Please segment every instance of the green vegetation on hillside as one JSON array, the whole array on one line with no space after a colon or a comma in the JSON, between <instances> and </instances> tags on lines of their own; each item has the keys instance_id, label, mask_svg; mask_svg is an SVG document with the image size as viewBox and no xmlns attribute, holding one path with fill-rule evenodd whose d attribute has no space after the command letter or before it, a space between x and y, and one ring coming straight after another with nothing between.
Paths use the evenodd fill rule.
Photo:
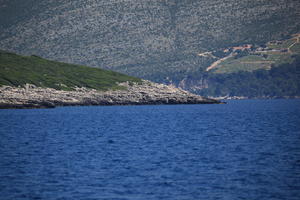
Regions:
<instances>
[{"instance_id":1,"label":"green vegetation on hillside","mask_svg":"<svg viewBox=\"0 0 300 200\"><path fill-rule=\"evenodd\" d=\"M0 8L0 47L4 49L29 55L33 54L57 60L114 70L142 78L149 78L159 82L161 72L171 79L179 72L194 73L196 68L201 69L206 66L190 55L197 55L202 52L215 51L226 48L247 44L260 45L270 41L284 39L300 30L300 17L299 13L300 1L294 0L261 0L257 1L249 0L238 1L234 0L155 0L123 1L119 0L93 1L80 0L74 1L50 1L26 0L26 3L20 3L20 0L2 0Z\"/></svg>"},{"instance_id":2,"label":"green vegetation on hillside","mask_svg":"<svg viewBox=\"0 0 300 200\"><path fill-rule=\"evenodd\" d=\"M249 72L261 69L265 69L267 70L271 68L271 66L275 67L280 66L283 64L292 63L294 60L294 55L300 55L300 50L299 35L293 35L293 37L285 40L268 42L266 45L261 45L259 48L256 44L249 49L245 49L234 51L234 53L230 54L229 58L222 61L215 67L213 68L212 72L217 73L235 73L241 71L247 71ZM222 60L222 57L219 59Z\"/></svg>"},{"instance_id":3,"label":"green vegetation on hillside","mask_svg":"<svg viewBox=\"0 0 300 200\"><path fill-rule=\"evenodd\" d=\"M232 73L240 71L253 71L259 69L268 69L272 61L269 61L260 56L254 55L250 55L248 56L247 56L236 59L232 57L221 63L221 64L215 71L215 73Z\"/></svg>"},{"instance_id":4,"label":"green vegetation on hillside","mask_svg":"<svg viewBox=\"0 0 300 200\"><path fill-rule=\"evenodd\" d=\"M290 38L292 39L285 40L281 42L279 42L276 44L268 43L267 46L268 47L272 49L282 49L287 48L289 47L297 41L295 38Z\"/></svg>"},{"instance_id":5,"label":"green vegetation on hillside","mask_svg":"<svg viewBox=\"0 0 300 200\"><path fill-rule=\"evenodd\" d=\"M300 54L300 43L296 43L298 44L293 45L290 49L293 53L295 53Z\"/></svg>"},{"instance_id":6,"label":"green vegetation on hillside","mask_svg":"<svg viewBox=\"0 0 300 200\"><path fill-rule=\"evenodd\" d=\"M13 53L9 53L4 51L0 51L0 85L21 86L27 83L42 87L48 87L63 90L71 90L75 87L83 87L101 90L116 89L123 89L118 83L129 81L130 82L140 82L140 79L112 71L65 63L47 60L37 56L21 56Z\"/></svg>"},{"instance_id":7,"label":"green vegetation on hillside","mask_svg":"<svg viewBox=\"0 0 300 200\"><path fill-rule=\"evenodd\" d=\"M236 58L231 58L221 63L219 67L213 72L218 73L233 73L241 71L247 71L249 72L254 71L260 69L265 69L267 70L271 68L271 66L276 67L286 63L292 63L294 59L292 54L273 52L268 52L270 53L266 53L258 55L250 55L242 57L235 59Z\"/></svg>"},{"instance_id":8,"label":"green vegetation on hillside","mask_svg":"<svg viewBox=\"0 0 300 200\"><path fill-rule=\"evenodd\" d=\"M269 70L264 70L262 69L251 72L241 71L234 73L225 73L221 74L211 73L205 75L209 86L209 88L202 90L197 92L202 95L215 96L244 96L252 98L257 97L281 97L288 96L292 97L296 96L300 96L300 57L296 57L294 62L290 63L283 64L277 67L273 67Z\"/></svg>"}]
</instances>

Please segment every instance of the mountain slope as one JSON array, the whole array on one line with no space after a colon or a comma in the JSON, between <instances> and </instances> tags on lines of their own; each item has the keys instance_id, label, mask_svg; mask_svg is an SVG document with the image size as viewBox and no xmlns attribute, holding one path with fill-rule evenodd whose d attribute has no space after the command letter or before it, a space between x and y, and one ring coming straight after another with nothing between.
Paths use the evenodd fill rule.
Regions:
<instances>
[{"instance_id":1,"label":"mountain slope","mask_svg":"<svg viewBox=\"0 0 300 200\"><path fill-rule=\"evenodd\" d=\"M36 55L55 60L109 69L156 82L170 84L201 94L216 96L223 95L245 95L240 88L231 92L232 85L239 86L239 76L248 70L247 77L250 86L257 76L256 70L268 70L276 66L282 66L294 72L293 68L288 68L285 64L295 62L295 54L299 55L299 42L295 43L294 38L290 38L292 34L299 33L300 29L300 0L243 0L239 1L231 0L127 0L50 0L46 1L28 0L24 4L17 0L0 0L0 48L28 55ZM275 96L297 94L297 92L282 92L288 90L287 84L281 87L273 87L274 80L283 80L283 76L277 77L266 71L269 82L265 83L271 88L278 88L273 91L261 92L257 89L252 91L253 95L247 92L247 97L260 94L267 96L271 94ZM255 50L254 54L252 49L249 55L242 55L247 51L224 53L223 51L233 48L239 49L250 44ZM266 43L268 48L286 52L259 52L259 48L265 49ZM293 85L298 85L296 76L287 76L292 78ZM287 41L282 44L276 43L268 45L267 42L278 41ZM222 82L233 82L227 85L222 88ZM76 77L70 77L69 82L76 81ZM229 56L225 60L224 55Z\"/></svg>"},{"instance_id":2,"label":"mountain slope","mask_svg":"<svg viewBox=\"0 0 300 200\"><path fill-rule=\"evenodd\" d=\"M28 83L36 86L67 90L74 90L75 87L83 87L101 90L122 89L119 85L119 83L126 82L141 82L141 79L129 76L115 72L101 69L64 63L48 60L35 56L21 56L16 54L3 51L0 51L0 85L22 86Z\"/></svg>"},{"instance_id":3,"label":"mountain slope","mask_svg":"<svg viewBox=\"0 0 300 200\"><path fill-rule=\"evenodd\" d=\"M300 30L300 17L299 13L300 2L296 0L244 0L240 1L230 0L138 0L79 0L75 1L69 0L51 0L45 1L29 0L21 4L16 0L2 0L0 8L0 46L4 49L29 55L33 54L61 61L111 69L144 78L154 77L163 73L165 78L183 72L190 72L207 67L212 60L198 57L198 53L246 43L264 43L271 40L280 38Z\"/></svg>"}]
</instances>

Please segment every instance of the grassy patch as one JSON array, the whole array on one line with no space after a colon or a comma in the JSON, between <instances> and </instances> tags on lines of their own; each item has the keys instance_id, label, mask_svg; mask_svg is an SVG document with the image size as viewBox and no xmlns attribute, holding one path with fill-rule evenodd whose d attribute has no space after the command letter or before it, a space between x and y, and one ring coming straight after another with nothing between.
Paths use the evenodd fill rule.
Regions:
<instances>
[{"instance_id":1,"label":"grassy patch","mask_svg":"<svg viewBox=\"0 0 300 200\"><path fill-rule=\"evenodd\" d=\"M290 49L293 53L300 54L300 43L296 43L298 44L293 45Z\"/></svg>"},{"instance_id":2,"label":"grassy patch","mask_svg":"<svg viewBox=\"0 0 300 200\"><path fill-rule=\"evenodd\" d=\"M242 57L238 59L237 58L238 62L249 62L262 61L266 61L266 59L261 56L257 55L251 55L243 57Z\"/></svg>"},{"instance_id":3,"label":"grassy patch","mask_svg":"<svg viewBox=\"0 0 300 200\"><path fill-rule=\"evenodd\" d=\"M287 40L283 41L282 40L280 44L268 44L267 47L274 49L285 49L289 47L298 40L294 39L296 38L294 38Z\"/></svg>"},{"instance_id":4,"label":"grassy patch","mask_svg":"<svg viewBox=\"0 0 300 200\"><path fill-rule=\"evenodd\" d=\"M129 81L130 82L141 82L141 79L136 78L112 71L78 65L70 64L48 60L35 56L22 56L4 51L0 51L0 85L4 85L19 86L28 83L41 87L48 87L63 90L71 90L75 87L83 87L97 89L97 90L124 89L123 87L118 86L118 83Z\"/></svg>"},{"instance_id":5,"label":"grassy patch","mask_svg":"<svg viewBox=\"0 0 300 200\"><path fill-rule=\"evenodd\" d=\"M262 63L264 64L259 64L241 63L232 63L230 64L224 65L215 71L215 73L233 73L241 71L247 71L249 72L254 71L260 69L268 69L270 68L270 64Z\"/></svg>"},{"instance_id":6,"label":"grassy patch","mask_svg":"<svg viewBox=\"0 0 300 200\"><path fill-rule=\"evenodd\" d=\"M268 60L265 59L261 56L254 55L250 55L248 56L243 57L236 59L232 58L228 59L220 64L220 68L219 66L214 72L217 73L234 73L240 71L248 71L250 72L259 69L269 69L271 64Z\"/></svg>"},{"instance_id":7,"label":"grassy patch","mask_svg":"<svg viewBox=\"0 0 300 200\"><path fill-rule=\"evenodd\" d=\"M278 66L282 64L289 63L291 63L295 60L293 59L291 54L283 53L278 53L274 52L276 53L269 53L268 56L268 60L269 60L274 62L274 66Z\"/></svg>"},{"instance_id":8,"label":"grassy patch","mask_svg":"<svg viewBox=\"0 0 300 200\"><path fill-rule=\"evenodd\" d=\"M254 71L260 69L270 69L271 65L276 66L274 67L279 66L286 63L291 63L295 60L292 56L292 54L279 52L270 52L265 54L259 55L251 55L243 57L236 59L232 58L228 59L220 64L218 68L213 72L216 73L233 73L241 71L245 71L249 72Z\"/></svg>"}]
</instances>

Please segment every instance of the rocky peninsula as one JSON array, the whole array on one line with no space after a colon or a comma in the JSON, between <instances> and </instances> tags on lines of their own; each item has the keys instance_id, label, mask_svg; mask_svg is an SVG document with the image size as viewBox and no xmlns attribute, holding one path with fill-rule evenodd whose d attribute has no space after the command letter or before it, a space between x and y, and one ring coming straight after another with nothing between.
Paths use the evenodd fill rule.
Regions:
<instances>
[{"instance_id":1,"label":"rocky peninsula","mask_svg":"<svg viewBox=\"0 0 300 200\"><path fill-rule=\"evenodd\" d=\"M57 90L52 88L47 88L37 87L31 84L27 84L23 87L1 86L0 89L0 108L53 108L57 106L74 106L97 105L139 105L172 104L206 104L221 103L220 101L202 97L174 87L143 80L141 83L135 83L125 82L118 84L125 89L119 90L102 91L80 87L82 88L77 87L72 91Z\"/></svg>"}]
</instances>

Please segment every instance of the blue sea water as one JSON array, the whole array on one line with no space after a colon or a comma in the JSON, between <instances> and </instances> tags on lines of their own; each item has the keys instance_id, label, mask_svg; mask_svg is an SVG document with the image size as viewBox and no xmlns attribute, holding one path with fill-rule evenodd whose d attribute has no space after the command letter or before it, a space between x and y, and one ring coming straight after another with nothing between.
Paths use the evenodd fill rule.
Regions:
<instances>
[{"instance_id":1,"label":"blue sea water","mask_svg":"<svg viewBox=\"0 0 300 200\"><path fill-rule=\"evenodd\" d=\"M300 100L244 100L242 101L230 101L224 105L184 105L88 107L62 107L54 109L8 110L0 110L0 200L38 199L85 200L99 199L112 200L155 200L159 199L178 200L300 200Z\"/></svg>"}]
</instances>

